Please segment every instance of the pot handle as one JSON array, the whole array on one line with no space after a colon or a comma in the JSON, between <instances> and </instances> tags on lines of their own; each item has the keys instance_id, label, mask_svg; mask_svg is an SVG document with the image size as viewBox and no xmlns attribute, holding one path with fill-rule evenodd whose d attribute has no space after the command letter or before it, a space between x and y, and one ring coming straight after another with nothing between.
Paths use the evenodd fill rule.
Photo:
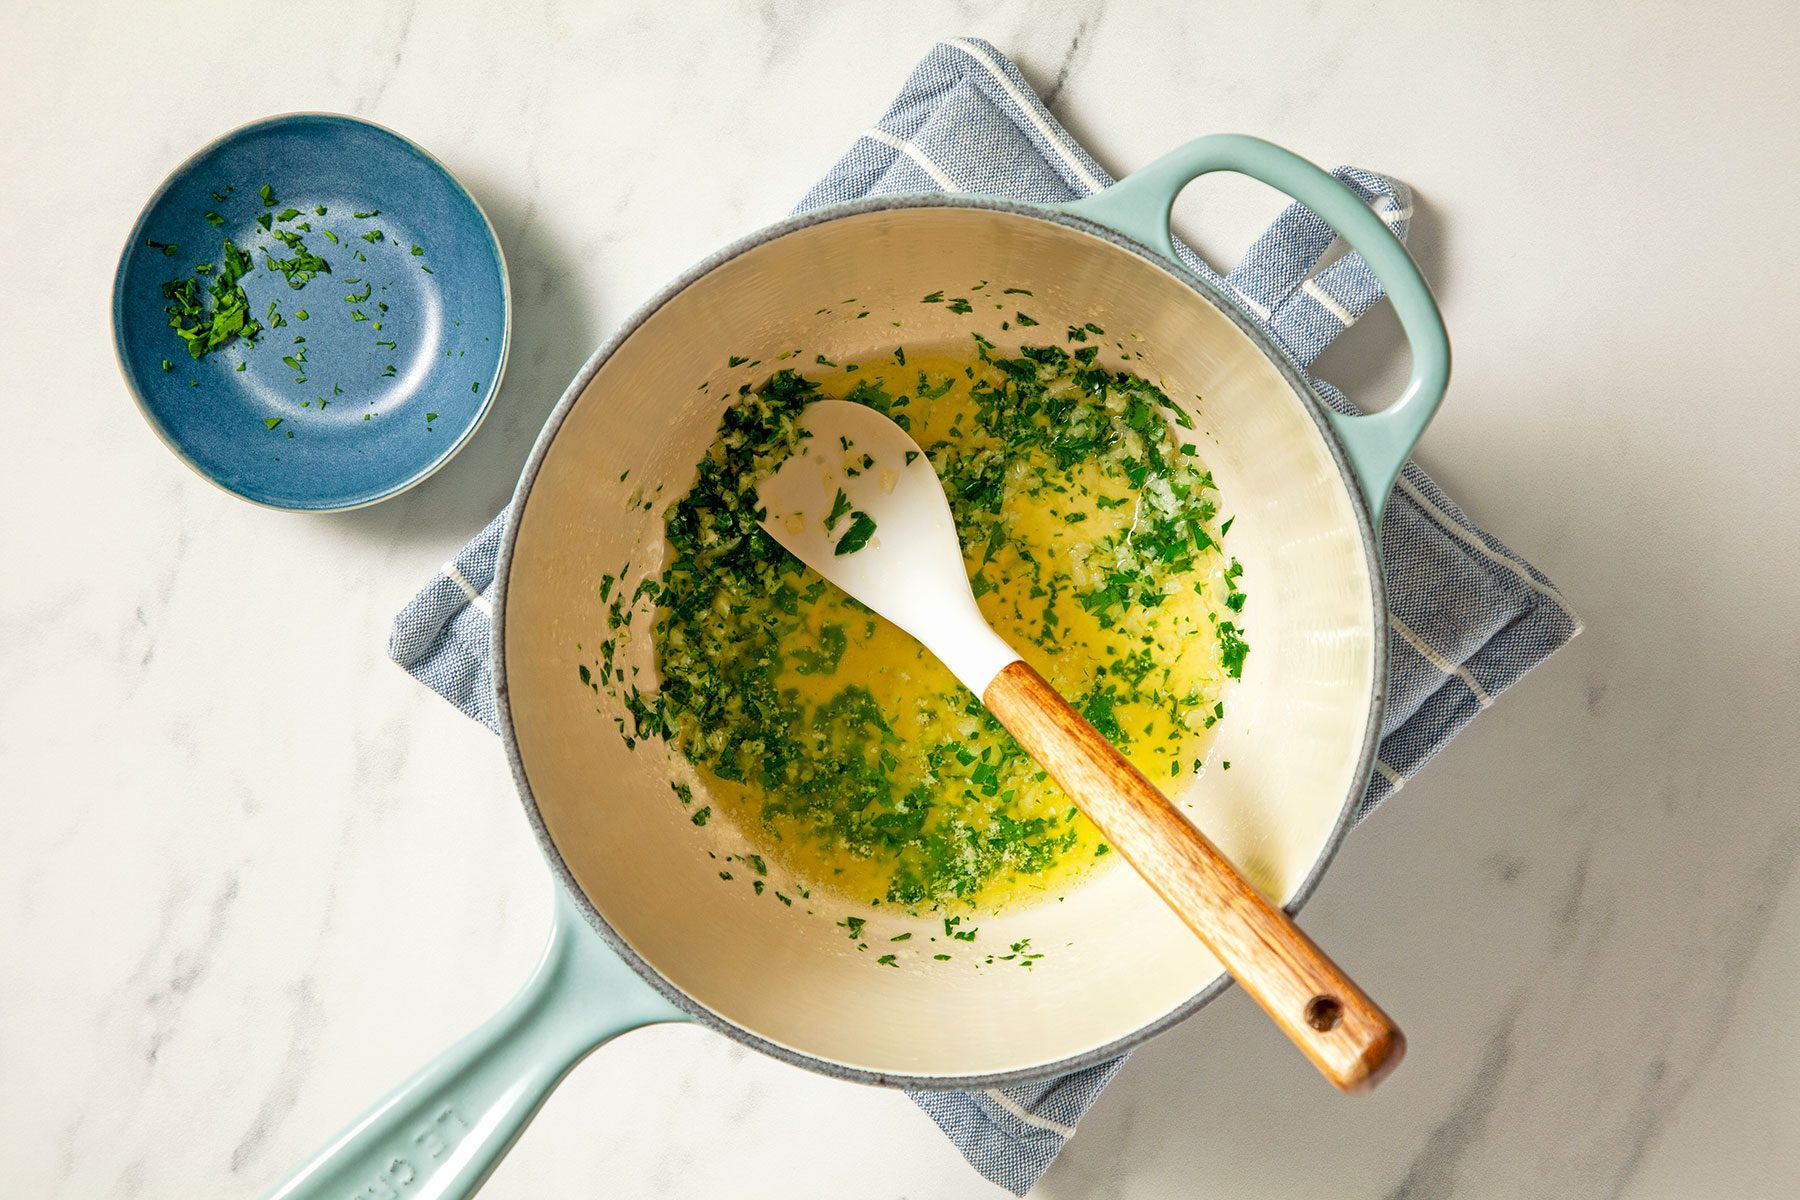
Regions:
<instances>
[{"instance_id":1,"label":"pot handle","mask_svg":"<svg viewBox=\"0 0 1800 1200\"><path fill-rule=\"evenodd\" d=\"M650 1024L688 1019L624 963L588 926L562 887L558 885L554 928L547 949L530 979L498 1014L440 1055L367 1112L269 1194L270 1200L343 1200L348 1197L391 1198L417 1194L446 1199L474 1195L558 1084L587 1053L620 1034Z\"/></svg>"},{"instance_id":2,"label":"pot handle","mask_svg":"<svg viewBox=\"0 0 1800 1200\"><path fill-rule=\"evenodd\" d=\"M1062 206L1062 210L1095 222L1146 245L1179 264L1169 219L1175 198L1194 178L1225 169L1252 177L1300 201L1331 226L1369 265L1394 304L1411 347L1412 374L1400 398L1382 411L1361 417L1326 411L1367 497L1376 525L1400 469L1443 399L1450 372L1450 347L1440 313L1429 288L1403 244L1354 192L1312 163L1272 143L1245 135L1225 134L1197 138L1091 197Z\"/></svg>"}]
</instances>

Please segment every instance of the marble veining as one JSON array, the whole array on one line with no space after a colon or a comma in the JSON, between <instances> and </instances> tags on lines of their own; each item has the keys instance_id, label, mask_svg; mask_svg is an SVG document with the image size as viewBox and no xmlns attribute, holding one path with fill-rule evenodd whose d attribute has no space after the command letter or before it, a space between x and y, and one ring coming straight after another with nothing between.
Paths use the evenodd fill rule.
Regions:
<instances>
[{"instance_id":1,"label":"marble veining","mask_svg":"<svg viewBox=\"0 0 1800 1200\"><path fill-rule=\"evenodd\" d=\"M82 20L58 6L11 6L0 21L7 44L34 48L0 75L4 543L12 573L0 614L0 1196L231 1197L259 1192L435 1050L486 1017L526 975L548 926L549 886L493 738L393 668L383 653L390 616L505 500L542 419L593 346L660 284L722 243L781 216L879 114L933 40L973 33L1005 49L1107 169L1122 174L1189 136L1226 129L1261 133L1316 158L1395 172L1418 192L1414 247L1444 302L1459 372L1420 458L1470 512L1549 571L1587 618L1588 633L1502 700L1349 841L1304 919L1408 1029L1410 1060L1373 1098L1332 1095L1237 993L1138 1052L1038 1189L1040 1197L1777 1197L1800 1193L1800 1042L1787 1034L1800 968L1800 821L1785 744L1800 712L1792 598L1800 589L1800 414L1778 381L1800 304L1800 253L1786 231L1800 147L1744 115L1796 111L1791 7L1727 13L1657 0L1625 23L1606 10L1451 8L1426 4L1200 6L1138 1L903 5L324 3L282 17L278 53L258 26L198 38L192 9L157 0ZM104 312L119 239L165 172L223 130L278 110L359 113L419 140L463 178L495 221L511 265L517 338L494 416L455 463L411 494L365 511L308 519L252 509L210 487L171 458L134 412L113 365ZM487 1195L996 1197L903 1097L811 1076L689 1027L623 1037L574 1072L493 1179ZM1264 190L1219 178L1182 198L1178 223L1225 267L1280 205ZM1380 309L1321 359L1321 372L1361 397L1393 392L1403 374L1394 321Z\"/></svg>"},{"instance_id":2,"label":"marble veining","mask_svg":"<svg viewBox=\"0 0 1800 1200\"><path fill-rule=\"evenodd\" d=\"M1500 1101L1496 1084L1507 1068L1514 1051L1519 1005L1517 998L1502 1015L1488 1040L1465 1088L1448 1111L1431 1130L1427 1141L1398 1184L1386 1194L1387 1200L1420 1200L1452 1194L1459 1180L1459 1167L1468 1150L1481 1139Z\"/></svg>"},{"instance_id":3,"label":"marble veining","mask_svg":"<svg viewBox=\"0 0 1800 1200\"><path fill-rule=\"evenodd\" d=\"M326 1017L319 1005L311 979L303 976L289 987L292 1002L285 1017L292 1036L278 1072L242 1134L231 1149L228 1169L233 1176L239 1176L246 1165L255 1161L263 1145L275 1134L297 1103L302 1083L312 1066L315 1044L311 1032Z\"/></svg>"}]
</instances>

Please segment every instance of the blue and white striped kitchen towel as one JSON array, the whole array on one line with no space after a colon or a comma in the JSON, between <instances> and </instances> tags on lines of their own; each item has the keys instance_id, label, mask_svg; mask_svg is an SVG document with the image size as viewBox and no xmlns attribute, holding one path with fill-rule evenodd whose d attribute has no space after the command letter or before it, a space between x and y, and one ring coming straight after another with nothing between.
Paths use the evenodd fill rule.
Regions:
<instances>
[{"instance_id":1,"label":"blue and white striped kitchen towel","mask_svg":"<svg viewBox=\"0 0 1800 1200\"><path fill-rule=\"evenodd\" d=\"M1580 631L1580 621L1550 580L1480 529L1416 466L1408 463L1387 506L1382 536L1390 604L1392 678L1377 769L1356 815L1364 816L1400 787L1499 694ZM1049 113L1009 59L977 39L953 39L938 44L924 59L886 115L800 203L799 211L874 194L958 191L1051 203L1087 196L1111 180ZM1309 210L1292 204L1252 247L1223 284L1304 366L1383 296L1380 286L1358 256L1346 256L1313 275L1334 236ZM503 513L458 555L396 619L389 648L395 660L470 716L494 727L496 714L489 646L491 599ZM1036 1182L1071 1136L1078 1121L1123 1062L1123 1057L1050 1082L974 1093L928 1093L913 1096L981 1174L1020 1195ZM1335 175L1365 196L1400 237L1405 238L1413 208L1405 185L1366 171L1341 167ZM1313 381L1328 404L1348 411L1351 405L1331 384ZM1185 264L1216 282L1220 277L1184 246Z\"/></svg>"}]
</instances>

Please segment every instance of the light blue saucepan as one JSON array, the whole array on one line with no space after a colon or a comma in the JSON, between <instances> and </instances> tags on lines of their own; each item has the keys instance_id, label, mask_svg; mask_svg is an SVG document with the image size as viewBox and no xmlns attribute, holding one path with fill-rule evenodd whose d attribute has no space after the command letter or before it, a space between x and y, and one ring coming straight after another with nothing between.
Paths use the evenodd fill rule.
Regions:
<instances>
[{"instance_id":1,"label":"light blue saucepan","mask_svg":"<svg viewBox=\"0 0 1800 1200\"><path fill-rule=\"evenodd\" d=\"M466 1196L481 1184L559 1080L585 1055L618 1034L658 1022L695 1021L788 1062L858 1082L913 1088L978 1089L1058 1075L1114 1056L1191 1014L1226 986L1220 967L1129 870L1099 871L1057 902L979 916L980 942L943 940L942 920L813 895L783 905L778 870L766 893L719 879L736 832L722 819L698 826L670 789L679 766L660 743L629 744L611 721L619 706L578 676L576 663L608 634L596 582L627 559L652 576L660 557L662 508L684 492L729 400L795 350L843 364L906 348L965 348L976 332L1007 348L1101 327L1104 359L1157 380L1180 405L1235 522L1230 539L1254 598L1243 614L1252 652L1214 748L1234 769L1206 772L1176 797L1223 850L1297 912L1337 849L1372 768L1386 679L1386 624L1377 535L1382 505L1400 467L1443 398L1449 372L1448 341L1429 289L1399 242L1358 198L1314 165L1258 139L1224 135L1196 140L1095 197L1053 209L967 196L868 200L793 218L725 249L671 284L590 359L554 411L521 477L501 558L494 644L501 730L530 819L559 882L554 932L540 968L503 1011L402 1085L275 1190L280 1197ZM1371 417L1328 413L1301 372L1220 290L1177 265L1168 222L1175 196L1194 178L1221 169L1253 176L1308 204L1369 262L1391 296L1411 344L1412 376L1401 398ZM1022 936L1052 950L1028 972L980 962ZM845 937L844 914L858 912L898 958L890 967ZM618 660L654 679L651 637L636 636ZM977 298L968 304L921 303L936 292Z\"/></svg>"}]
</instances>

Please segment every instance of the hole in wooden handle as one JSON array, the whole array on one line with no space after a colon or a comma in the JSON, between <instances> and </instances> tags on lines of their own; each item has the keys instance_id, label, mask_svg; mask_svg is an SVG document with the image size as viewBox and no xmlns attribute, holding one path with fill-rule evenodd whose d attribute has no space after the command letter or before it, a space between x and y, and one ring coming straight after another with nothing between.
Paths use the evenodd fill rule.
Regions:
<instances>
[{"instance_id":1,"label":"hole in wooden handle","mask_svg":"<svg viewBox=\"0 0 1800 1200\"><path fill-rule=\"evenodd\" d=\"M1328 995L1318 995L1308 1002L1305 1012L1305 1020L1312 1029L1321 1032L1330 1032L1341 1023L1343 1013L1342 1004L1335 998Z\"/></svg>"}]
</instances>

